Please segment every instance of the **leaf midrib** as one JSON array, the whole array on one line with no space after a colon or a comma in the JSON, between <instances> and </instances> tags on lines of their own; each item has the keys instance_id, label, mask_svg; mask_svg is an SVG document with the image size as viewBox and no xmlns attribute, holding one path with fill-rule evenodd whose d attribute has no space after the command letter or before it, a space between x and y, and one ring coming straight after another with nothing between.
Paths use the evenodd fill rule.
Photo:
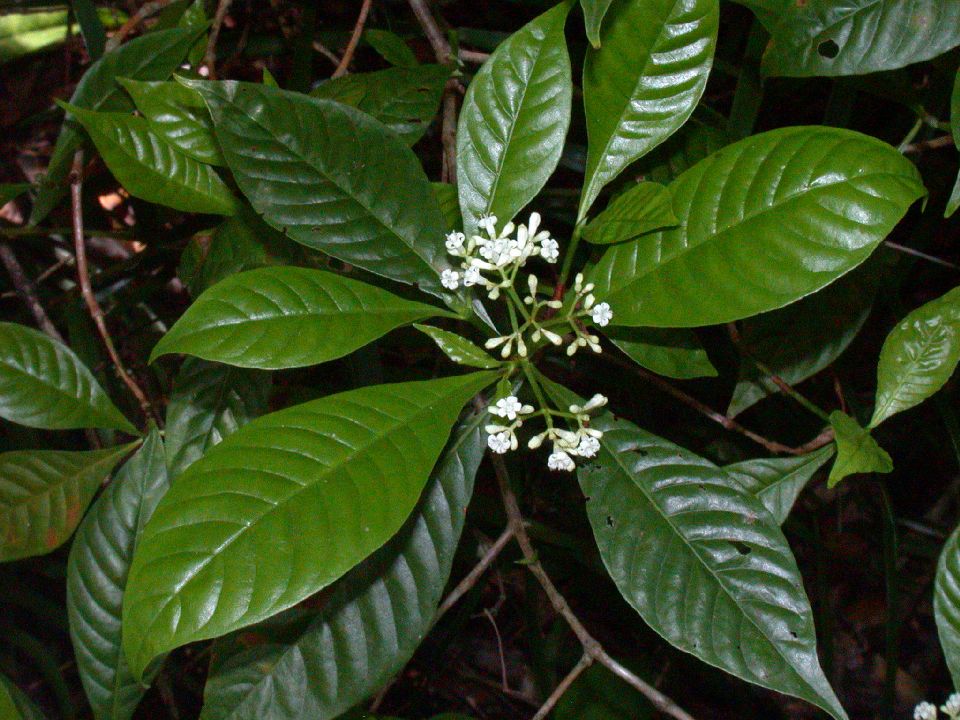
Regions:
<instances>
[{"instance_id":1,"label":"leaf midrib","mask_svg":"<svg viewBox=\"0 0 960 720\"><path fill-rule=\"evenodd\" d=\"M109 420L113 423L113 419L104 416L104 411L95 403L98 399L96 392L90 388L91 392L89 398L75 396L42 376L34 374L26 368L14 363L6 358L0 358L0 370L4 369L13 375L29 379L72 403L84 404L98 421ZM89 378L84 377L83 372L78 372L79 379L89 381ZM82 390L82 386L78 383L77 388L78 392ZM58 413L55 408L54 414Z\"/></svg>"}]
</instances>

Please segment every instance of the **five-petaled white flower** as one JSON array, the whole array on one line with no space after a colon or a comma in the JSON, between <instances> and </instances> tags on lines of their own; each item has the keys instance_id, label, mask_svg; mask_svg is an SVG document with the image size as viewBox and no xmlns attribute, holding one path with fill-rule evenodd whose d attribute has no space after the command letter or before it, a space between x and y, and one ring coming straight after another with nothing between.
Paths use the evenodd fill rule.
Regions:
<instances>
[{"instance_id":1,"label":"five-petaled white flower","mask_svg":"<svg viewBox=\"0 0 960 720\"><path fill-rule=\"evenodd\" d=\"M559 257L559 243L554 239L548 238L541 241L540 254L543 259L550 263L555 263Z\"/></svg>"},{"instance_id":2,"label":"five-petaled white flower","mask_svg":"<svg viewBox=\"0 0 960 720\"><path fill-rule=\"evenodd\" d=\"M464 286L469 287L482 282L482 278L479 267L471 266L465 270L463 277L463 282Z\"/></svg>"},{"instance_id":3,"label":"five-petaled white flower","mask_svg":"<svg viewBox=\"0 0 960 720\"><path fill-rule=\"evenodd\" d=\"M459 284L459 273L453 270L446 269L441 272L441 284L446 288L450 290L454 290L458 288Z\"/></svg>"},{"instance_id":4,"label":"five-petaled white flower","mask_svg":"<svg viewBox=\"0 0 960 720\"><path fill-rule=\"evenodd\" d=\"M960 693L953 693L948 697L943 706L941 706L941 710L953 719L960 716Z\"/></svg>"},{"instance_id":5,"label":"five-petaled white flower","mask_svg":"<svg viewBox=\"0 0 960 720\"><path fill-rule=\"evenodd\" d=\"M464 233L456 231L454 231L447 234L445 244L447 251L452 254L456 255L460 254L464 247L464 244L466 239Z\"/></svg>"},{"instance_id":6,"label":"five-petaled white flower","mask_svg":"<svg viewBox=\"0 0 960 720\"><path fill-rule=\"evenodd\" d=\"M523 405L516 396L511 395L497 401L493 408L489 408L489 412L494 415L505 418L512 421L516 419L518 415L533 413L533 407L529 405Z\"/></svg>"},{"instance_id":7,"label":"five-petaled white flower","mask_svg":"<svg viewBox=\"0 0 960 720\"><path fill-rule=\"evenodd\" d=\"M503 431L498 433L489 435L487 443L489 448L494 452L498 454L505 454L511 447L511 433L507 431Z\"/></svg>"},{"instance_id":8,"label":"five-petaled white flower","mask_svg":"<svg viewBox=\"0 0 960 720\"><path fill-rule=\"evenodd\" d=\"M586 436L581 438L580 442L577 448L577 454L582 457L591 458L596 455L600 448L599 440L591 436Z\"/></svg>"},{"instance_id":9,"label":"five-petaled white flower","mask_svg":"<svg viewBox=\"0 0 960 720\"><path fill-rule=\"evenodd\" d=\"M575 464L571 457L564 451L555 449L548 458L548 469L555 471L564 471L569 472L575 470Z\"/></svg>"},{"instance_id":10,"label":"five-petaled white flower","mask_svg":"<svg viewBox=\"0 0 960 720\"><path fill-rule=\"evenodd\" d=\"M593 307L591 314L592 319L597 325L602 327L607 326L612 319L613 313L609 304L605 302L602 302Z\"/></svg>"},{"instance_id":11,"label":"five-petaled white flower","mask_svg":"<svg viewBox=\"0 0 960 720\"><path fill-rule=\"evenodd\" d=\"M937 720L937 708L931 703L925 701L920 703L915 707L913 715L914 720Z\"/></svg>"}]
</instances>

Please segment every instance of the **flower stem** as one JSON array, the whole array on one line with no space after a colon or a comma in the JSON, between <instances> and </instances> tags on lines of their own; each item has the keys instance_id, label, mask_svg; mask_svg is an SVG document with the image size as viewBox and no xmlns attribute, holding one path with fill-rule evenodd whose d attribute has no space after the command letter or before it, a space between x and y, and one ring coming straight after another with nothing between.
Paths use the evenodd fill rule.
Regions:
<instances>
[{"instance_id":1,"label":"flower stem","mask_svg":"<svg viewBox=\"0 0 960 720\"><path fill-rule=\"evenodd\" d=\"M559 279L557 284L561 287L565 287L580 240L582 233L583 226L582 222L576 225L573 231L570 244L565 255Z\"/></svg>"}]
</instances>

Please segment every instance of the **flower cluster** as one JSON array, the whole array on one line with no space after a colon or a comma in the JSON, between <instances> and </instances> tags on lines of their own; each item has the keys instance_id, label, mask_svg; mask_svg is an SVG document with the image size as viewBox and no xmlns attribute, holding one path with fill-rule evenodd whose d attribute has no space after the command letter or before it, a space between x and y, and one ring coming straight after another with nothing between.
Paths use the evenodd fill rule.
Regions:
<instances>
[{"instance_id":1,"label":"flower cluster","mask_svg":"<svg viewBox=\"0 0 960 720\"><path fill-rule=\"evenodd\" d=\"M534 416L543 416L547 426L545 430L529 439L527 445L529 449L537 449L546 441L552 442L552 451L547 460L548 469L558 471L571 471L575 469L574 457L593 458L600 449L599 439L603 436L602 431L589 427L590 413L607 404L607 398L596 393L584 406L571 405L567 413L545 407L536 412L532 405L524 404L514 395L500 399L488 409L490 414L509 422L509 424L495 423L487 425L485 429L488 434L488 447L495 453L502 454L518 448L519 442L515 432L523 425L524 419ZM576 430L555 427L554 420L557 416L577 425Z\"/></svg>"},{"instance_id":2,"label":"flower cluster","mask_svg":"<svg viewBox=\"0 0 960 720\"><path fill-rule=\"evenodd\" d=\"M932 703L925 701L920 703L915 707L913 715L914 720L936 720L939 716L936 706ZM955 692L948 697L946 701L940 708L943 713L947 715L950 720L958 720L960 717L960 693Z\"/></svg>"}]
</instances>

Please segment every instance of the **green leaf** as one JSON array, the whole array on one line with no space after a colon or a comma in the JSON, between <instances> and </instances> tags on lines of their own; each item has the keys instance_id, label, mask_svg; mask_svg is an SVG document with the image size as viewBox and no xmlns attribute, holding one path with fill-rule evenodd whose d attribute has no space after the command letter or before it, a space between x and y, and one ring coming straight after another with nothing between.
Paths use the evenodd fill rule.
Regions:
<instances>
[{"instance_id":1,"label":"green leaf","mask_svg":"<svg viewBox=\"0 0 960 720\"><path fill-rule=\"evenodd\" d=\"M446 229L449 231L462 230L463 225L459 207L459 200L456 186L448 183L435 182L430 184L439 205Z\"/></svg>"},{"instance_id":2,"label":"green leaf","mask_svg":"<svg viewBox=\"0 0 960 720\"><path fill-rule=\"evenodd\" d=\"M454 333L436 327L419 324L414 324L414 327L429 336L436 344L439 349L452 361L458 364L473 367L487 369L494 369L499 367L503 364L496 360L483 350L470 341Z\"/></svg>"},{"instance_id":3,"label":"green leaf","mask_svg":"<svg viewBox=\"0 0 960 720\"><path fill-rule=\"evenodd\" d=\"M691 330L685 329L657 328L628 328L612 327L604 330L604 334L622 351L632 360L642 367L664 376L679 379L689 379L703 377L716 377L717 373L699 339Z\"/></svg>"},{"instance_id":4,"label":"green leaf","mask_svg":"<svg viewBox=\"0 0 960 720\"><path fill-rule=\"evenodd\" d=\"M404 40L392 32L375 29L364 30L363 37L367 43L388 62L395 66L406 68L418 67L419 63L416 57Z\"/></svg>"},{"instance_id":5,"label":"green leaf","mask_svg":"<svg viewBox=\"0 0 960 720\"><path fill-rule=\"evenodd\" d=\"M214 644L214 663L205 691L202 720L259 720L264 717L321 720L338 717L344 710L370 696L404 665L430 629L448 577L485 445L484 412L465 420L454 432L452 440L437 465L419 503L400 531L384 546L338 582L323 609L304 620L294 612L277 619L281 632L270 632L270 622L256 629L267 634L269 642L245 646L242 632Z\"/></svg>"},{"instance_id":6,"label":"green leaf","mask_svg":"<svg viewBox=\"0 0 960 720\"><path fill-rule=\"evenodd\" d=\"M604 16L605 16L613 0L580 0L584 15L586 30L586 34L592 46L597 49L601 47L601 37L600 33Z\"/></svg>"},{"instance_id":7,"label":"green leaf","mask_svg":"<svg viewBox=\"0 0 960 720\"><path fill-rule=\"evenodd\" d=\"M107 113L93 112L61 103L84 128L116 179L132 196L179 210L190 212L232 215L237 209L236 199L212 167L190 157L153 130L145 119L121 113Z\"/></svg>"},{"instance_id":8,"label":"green leaf","mask_svg":"<svg viewBox=\"0 0 960 720\"><path fill-rule=\"evenodd\" d=\"M47 553L57 548L70 537L99 486L125 454L132 448L133 444L104 450L76 452L72 451L36 450L0 453L0 563Z\"/></svg>"},{"instance_id":9,"label":"green leaf","mask_svg":"<svg viewBox=\"0 0 960 720\"><path fill-rule=\"evenodd\" d=\"M957 72L951 97L951 128L955 146L960 150L960 71ZM960 173L959 173L946 207L944 217L948 218L952 216L960 205Z\"/></svg>"},{"instance_id":10,"label":"green leaf","mask_svg":"<svg viewBox=\"0 0 960 720\"><path fill-rule=\"evenodd\" d=\"M294 267L267 267L241 273L227 278L202 294L158 343L151 354L151 361L164 354L181 353L241 367L271 369L307 366L342 357L400 326L432 316L450 314L433 306L405 300L375 286L328 272Z\"/></svg>"},{"instance_id":11,"label":"green leaf","mask_svg":"<svg viewBox=\"0 0 960 720\"><path fill-rule=\"evenodd\" d=\"M40 332L15 323L0 322L0 417L26 426L50 429L101 428L117 429L135 435L137 430L114 405L91 373L70 348Z\"/></svg>"},{"instance_id":12,"label":"green leaf","mask_svg":"<svg viewBox=\"0 0 960 720\"><path fill-rule=\"evenodd\" d=\"M448 66L433 64L407 68L393 68L376 72L351 74L324 82L311 91L312 96L336 101L359 109L375 118L395 132L405 144L412 146L423 136L437 112L446 82L450 77L451 70Z\"/></svg>"},{"instance_id":13,"label":"green leaf","mask_svg":"<svg viewBox=\"0 0 960 720\"><path fill-rule=\"evenodd\" d=\"M837 449L837 457L828 480L828 487L832 488L849 475L861 473L890 473L893 469L893 464L889 454L878 445L868 430L861 427L854 419L840 411L835 411L830 414L830 423L834 430Z\"/></svg>"},{"instance_id":14,"label":"green leaf","mask_svg":"<svg viewBox=\"0 0 960 720\"><path fill-rule=\"evenodd\" d=\"M268 223L298 242L398 282L413 284L434 295L450 297L440 284L439 273L450 266L444 251L442 217L422 168L413 153L368 116L341 104L267 87L230 81L220 83L193 81L188 84L201 92L210 108L221 149L239 187Z\"/></svg>"},{"instance_id":15,"label":"green leaf","mask_svg":"<svg viewBox=\"0 0 960 720\"><path fill-rule=\"evenodd\" d=\"M7 718L11 720L47 720L43 714L29 698L29 697L5 676L0 675L0 717Z\"/></svg>"},{"instance_id":16,"label":"green leaf","mask_svg":"<svg viewBox=\"0 0 960 720\"><path fill-rule=\"evenodd\" d=\"M99 59L104 53L106 41L106 34L104 24L101 15L105 16L109 22L110 16L108 7L98 11L94 4L94 0L71 0L71 8L79 25L88 54L92 60Z\"/></svg>"},{"instance_id":17,"label":"green leaf","mask_svg":"<svg viewBox=\"0 0 960 720\"><path fill-rule=\"evenodd\" d=\"M55 10L43 12L13 13L0 16L0 63L5 63L22 56L48 49L67 40L67 10ZM104 8L99 10L93 17L110 27L115 27L126 19L125 14ZM76 33L79 24L72 22L70 33Z\"/></svg>"},{"instance_id":18,"label":"green leaf","mask_svg":"<svg viewBox=\"0 0 960 720\"><path fill-rule=\"evenodd\" d=\"M498 217L501 225L505 224L541 190L559 162L570 119L572 80L569 57L564 36L564 26L571 3L563 2L526 25L499 46L476 74L465 95L457 136L457 173L460 204L467 236L474 232L478 218L491 215Z\"/></svg>"},{"instance_id":19,"label":"green leaf","mask_svg":"<svg viewBox=\"0 0 960 720\"><path fill-rule=\"evenodd\" d=\"M121 645L121 613L124 590L138 535L169 486L163 444L155 427L148 435L142 447L117 473L115 478L95 502L79 527L70 552L67 574L67 603L71 637L79 673L95 716L103 720L129 720L145 691L130 674Z\"/></svg>"},{"instance_id":20,"label":"green leaf","mask_svg":"<svg viewBox=\"0 0 960 720\"><path fill-rule=\"evenodd\" d=\"M256 419L210 450L178 479L146 526L132 566L123 611L123 645L133 673L139 677L154 658L185 643L218 636L262 620L292 606L336 580L392 537L411 513L463 405L497 377L491 372L442 379L368 387L323 398Z\"/></svg>"},{"instance_id":21,"label":"green leaf","mask_svg":"<svg viewBox=\"0 0 960 720\"><path fill-rule=\"evenodd\" d=\"M673 207L681 226L610 247L590 273L598 298L611 303L615 324L635 326L688 327L727 322L784 306L820 289L865 260L925 190L915 166L893 148L873 138L843 129L812 126L785 128L750 137L721 150L682 174L672 185Z\"/></svg>"},{"instance_id":22,"label":"green leaf","mask_svg":"<svg viewBox=\"0 0 960 720\"><path fill-rule=\"evenodd\" d=\"M638 172L644 179L667 185L696 164L731 143L732 139L724 130L701 121L693 116L680 130L636 164Z\"/></svg>"},{"instance_id":23,"label":"green leaf","mask_svg":"<svg viewBox=\"0 0 960 720\"><path fill-rule=\"evenodd\" d=\"M762 69L768 75L804 76L859 75L898 68L935 57L960 44L960 4L938 0L851 0L844 2L833 0L809 0L800 4L794 0L739 0L754 9L772 37L763 58Z\"/></svg>"},{"instance_id":24,"label":"green leaf","mask_svg":"<svg viewBox=\"0 0 960 720\"><path fill-rule=\"evenodd\" d=\"M678 648L754 684L807 700L840 720L847 718L819 665L812 613L793 554L777 523L757 498L711 462L606 413L590 423L604 433L598 458L578 469L578 477L587 501L587 512L604 564L623 596L655 631ZM570 404L572 393L551 383L546 389L560 405Z\"/></svg>"},{"instance_id":25,"label":"green leaf","mask_svg":"<svg viewBox=\"0 0 960 720\"><path fill-rule=\"evenodd\" d=\"M586 177L578 217L583 218L604 186L622 172L628 165L645 155L679 129L689 118L702 94L711 68L718 29L719 0L616 0L608 11L601 38L601 49L588 49L584 66L583 86L588 138Z\"/></svg>"},{"instance_id":26,"label":"green leaf","mask_svg":"<svg viewBox=\"0 0 960 720\"><path fill-rule=\"evenodd\" d=\"M870 312L881 270L869 261L854 272L849 273L822 290L786 307L745 320L740 330L744 346L779 377L793 387L827 368L847 349L862 328ZM780 388L746 357L741 364L738 381L727 411L728 416L734 417L765 398L780 392ZM790 342L784 342L784 328L790 328Z\"/></svg>"},{"instance_id":27,"label":"green leaf","mask_svg":"<svg viewBox=\"0 0 960 720\"><path fill-rule=\"evenodd\" d=\"M121 78L117 81L129 93L137 108L143 115L152 130L173 146L191 158L205 164L223 165L224 161L214 136L212 121L200 95L187 87L174 81L158 82L145 82Z\"/></svg>"},{"instance_id":28,"label":"green leaf","mask_svg":"<svg viewBox=\"0 0 960 720\"><path fill-rule=\"evenodd\" d=\"M950 378L960 361L960 288L955 288L936 300L931 301L909 313L888 335L881 349L877 372L878 376L875 409L869 427L874 428L892 415L917 405L938 391Z\"/></svg>"},{"instance_id":29,"label":"green leaf","mask_svg":"<svg viewBox=\"0 0 960 720\"><path fill-rule=\"evenodd\" d=\"M107 54L90 66L79 83L70 99L70 105L97 111L125 111L133 108L127 96L115 81L118 76L144 80L164 80L179 65L202 29L170 29L146 34L127 43ZM33 207L29 224L34 225L42 221L59 202L67 191L66 181L76 150L82 147L82 134L68 115L58 138Z\"/></svg>"},{"instance_id":30,"label":"green leaf","mask_svg":"<svg viewBox=\"0 0 960 720\"><path fill-rule=\"evenodd\" d=\"M960 526L949 537L940 555L935 579L933 605L940 642L955 687L960 687Z\"/></svg>"},{"instance_id":31,"label":"green leaf","mask_svg":"<svg viewBox=\"0 0 960 720\"><path fill-rule=\"evenodd\" d=\"M187 357L175 379L167 409L166 444L167 461L171 476L175 478L210 449L254 418L266 412L271 388L270 373L231 367Z\"/></svg>"},{"instance_id":32,"label":"green leaf","mask_svg":"<svg viewBox=\"0 0 960 720\"><path fill-rule=\"evenodd\" d=\"M758 458L726 466L722 469L735 479L749 492L756 496L781 526L785 522L797 498L817 470L821 468L834 454L834 446L831 444L814 452L802 456L779 458Z\"/></svg>"},{"instance_id":33,"label":"green leaf","mask_svg":"<svg viewBox=\"0 0 960 720\"><path fill-rule=\"evenodd\" d=\"M661 185L650 182L642 182L633 186L615 198L602 213L584 227L583 236L588 242L601 245L617 243L635 238L646 233L668 227L676 226L678 221L672 210L672 198L669 190Z\"/></svg>"},{"instance_id":34,"label":"green leaf","mask_svg":"<svg viewBox=\"0 0 960 720\"><path fill-rule=\"evenodd\" d=\"M0 185L0 207L1 207L25 193L32 187L29 183L4 183Z\"/></svg>"}]
</instances>

